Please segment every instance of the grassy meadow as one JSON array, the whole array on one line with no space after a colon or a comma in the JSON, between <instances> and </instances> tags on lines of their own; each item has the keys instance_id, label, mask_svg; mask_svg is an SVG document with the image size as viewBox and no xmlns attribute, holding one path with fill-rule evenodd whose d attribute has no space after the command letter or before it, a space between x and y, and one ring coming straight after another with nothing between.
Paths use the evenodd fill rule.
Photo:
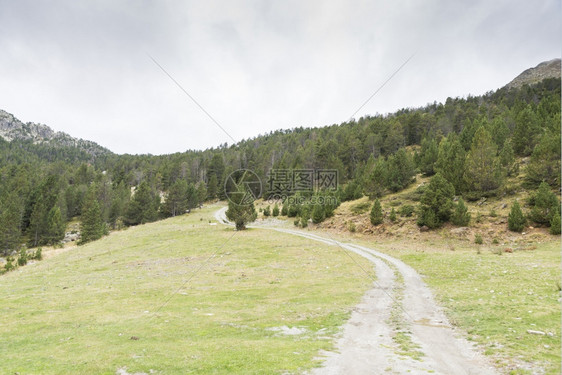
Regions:
<instances>
[{"instance_id":1,"label":"grassy meadow","mask_svg":"<svg viewBox=\"0 0 562 375\"><path fill-rule=\"evenodd\" d=\"M319 349L331 349L333 336L372 282L365 274L341 249L286 234L256 229L235 233L232 228L209 223L217 206L198 210L192 214L116 232L98 241L66 251L0 276L0 374L114 374L119 371L161 374L261 374L298 373L317 365ZM356 260L366 269L373 268L358 256Z\"/></svg>"}]
</instances>

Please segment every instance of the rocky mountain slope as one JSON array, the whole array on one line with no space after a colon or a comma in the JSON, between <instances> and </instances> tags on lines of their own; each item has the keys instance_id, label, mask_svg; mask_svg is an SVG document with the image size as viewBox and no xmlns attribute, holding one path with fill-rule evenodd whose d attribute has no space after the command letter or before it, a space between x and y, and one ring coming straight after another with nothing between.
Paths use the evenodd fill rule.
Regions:
<instances>
[{"instance_id":1,"label":"rocky mountain slope","mask_svg":"<svg viewBox=\"0 0 562 375\"><path fill-rule=\"evenodd\" d=\"M25 141L31 141L35 144L48 144L55 147L74 147L79 148L91 155L95 157L101 155L110 153L112 152L94 142L75 138L63 132L56 132L48 126L29 122L23 123L11 114L0 109L0 137L9 142L16 140Z\"/></svg>"},{"instance_id":2,"label":"rocky mountain slope","mask_svg":"<svg viewBox=\"0 0 562 375\"><path fill-rule=\"evenodd\" d=\"M547 78L561 78L561 58L557 58L552 60L543 62L537 65L536 67L527 69L515 78L509 83L506 86L507 89L521 87L526 84L529 85L537 83Z\"/></svg>"}]
</instances>

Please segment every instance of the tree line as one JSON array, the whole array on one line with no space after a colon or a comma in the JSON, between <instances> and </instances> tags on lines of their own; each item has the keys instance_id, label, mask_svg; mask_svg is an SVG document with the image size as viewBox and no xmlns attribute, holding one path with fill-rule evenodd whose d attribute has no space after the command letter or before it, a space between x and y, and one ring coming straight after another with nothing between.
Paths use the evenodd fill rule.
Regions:
<instances>
[{"instance_id":1,"label":"tree line","mask_svg":"<svg viewBox=\"0 0 562 375\"><path fill-rule=\"evenodd\" d=\"M443 103L433 103L421 108L407 108L388 115L376 115L320 128L296 128L271 132L230 145L225 144L202 151L191 150L167 155L117 155L110 152L93 155L78 147L37 144L27 141L0 141L0 253L15 250L24 242L32 246L57 243L62 239L68 221L75 218L81 221L83 242L96 239L112 228L140 224L184 213L208 199L225 199L223 188L226 176L239 168L251 169L265 182L270 169L337 169L340 177L339 201L355 199L365 194L374 199L410 186L417 172L432 177L429 185L447 196L451 194L471 200L489 196L508 194L517 188L506 183L507 178L525 171L524 188L536 189L543 182L552 188L559 188L560 181L560 79L547 79L537 84L515 89L503 88L483 95L448 99ZM421 223L435 226L451 218L439 212L430 213L434 198L427 196L422 203Z\"/></svg>"}]
</instances>

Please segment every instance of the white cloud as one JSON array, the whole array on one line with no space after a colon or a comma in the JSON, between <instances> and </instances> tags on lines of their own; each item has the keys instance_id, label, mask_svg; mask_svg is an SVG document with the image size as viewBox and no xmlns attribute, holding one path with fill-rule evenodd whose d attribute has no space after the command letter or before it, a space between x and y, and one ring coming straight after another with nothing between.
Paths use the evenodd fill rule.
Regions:
<instances>
[{"instance_id":1,"label":"white cloud","mask_svg":"<svg viewBox=\"0 0 562 375\"><path fill-rule=\"evenodd\" d=\"M0 1L0 76L2 83L0 106L24 121L41 122L75 136L95 141L117 152L142 153L164 153L217 146L231 140L156 67L145 53L150 53L237 140L280 128L326 125L345 121L406 58L416 52L410 63L370 102L357 115L391 112L402 107L417 106L452 96L480 94L503 85L524 69L560 55L560 4L556 1L544 1L538 5L525 1L474 2L418 1L306 1L270 2L256 1L161 2L127 1L80 2L58 1L51 3Z\"/></svg>"}]
</instances>

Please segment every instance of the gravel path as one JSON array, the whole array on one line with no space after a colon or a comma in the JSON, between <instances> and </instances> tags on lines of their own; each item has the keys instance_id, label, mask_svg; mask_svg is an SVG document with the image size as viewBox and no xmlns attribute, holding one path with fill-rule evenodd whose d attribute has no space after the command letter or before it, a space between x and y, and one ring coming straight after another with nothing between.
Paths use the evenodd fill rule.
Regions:
<instances>
[{"instance_id":1,"label":"gravel path","mask_svg":"<svg viewBox=\"0 0 562 375\"><path fill-rule=\"evenodd\" d=\"M275 230L325 243L362 256L374 264L377 279L373 289L369 290L353 311L350 319L343 327L342 333L336 344L336 352L320 353L325 360L322 367L314 370L311 374L419 374L491 375L497 373L486 357L480 353L452 327L442 310L435 302L432 293L415 270L396 258L369 248L332 239L326 234L319 235L308 231L266 226L262 223L259 228ZM400 355L401 347L393 338L397 330L396 323L398 319L401 332L407 332L406 341L419 353L419 360L407 355ZM215 218L221 223L230 225L225 215L226 207L215 212Z\"/></svg>"}]
</instances>

